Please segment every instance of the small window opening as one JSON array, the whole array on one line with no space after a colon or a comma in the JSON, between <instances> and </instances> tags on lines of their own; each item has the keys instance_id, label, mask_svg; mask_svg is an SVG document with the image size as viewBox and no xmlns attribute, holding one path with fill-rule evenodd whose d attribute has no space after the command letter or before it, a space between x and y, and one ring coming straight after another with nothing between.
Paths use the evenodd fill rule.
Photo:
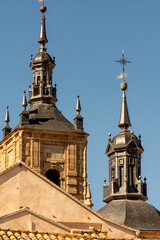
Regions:
<instances>
[{"instance_id":1,"label":"small window opening","mask_svg":"<svg viewBox=\"0 0 160 240\"><path fill-rule=\"evenodd\" d=\"M124 185L124 170L123 166L121 166L119 167L120 181L120 187Z\"/></svg>"},{"instance_id":2,"label":"small window opening","mask_svg":"<svg viewBox=\"0 0 160 240\"><path fill-rule=\"evenodd\" d=\"M45 175L48 179L57 185L60 186L60 175L58 171L54 169L51 169L47 171Z\"/></svg>"},{"instance_id":3,"label":"small window opening","mask_svg":"<svg viewBox=\"0 0 160 240\"><path fill-rule=\"evenodd\" d=\"M113 179L115 175L115 171L113 167L111 170L111 178Z\"/></svg>"},{"instance_id":4,"label":"small window opening","mask_svg":"<svg viewBox=\"0 0 160 240\"><path fill-rule=\"evenodd\" d=\"M40 86L40 76L38 76L37 79L37 85Z\"/></svg>"},{"instance_id":5,"label":"small window opening","mask_svg":"<svg viewBox=\"0 0 160 240\"><path fill-rule=\"evenodd\" d=\"M129 186L132 187L133 185L133 166L129 166Z\"/></svg>"}]
</instances>

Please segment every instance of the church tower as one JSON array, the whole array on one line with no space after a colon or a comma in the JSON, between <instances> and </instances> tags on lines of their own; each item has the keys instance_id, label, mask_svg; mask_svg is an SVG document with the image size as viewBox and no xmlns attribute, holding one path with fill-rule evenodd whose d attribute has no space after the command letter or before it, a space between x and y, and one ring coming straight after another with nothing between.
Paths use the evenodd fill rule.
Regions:
<instances>
[{"instance_id":1,"label":"church tower","mask_svg":"<svg viewBox=\"0 0 160 240\"><path fill-rule=\"evenodd\" d=\"M133 132L128 129L131 125L128 110L126 96L125 92L127 89L127 84L125 81L125 75L124 66L129 62L124 57L124 52L122 52L122 57L119 61L123 66L123 81L121 84L121 90L123 91L120 118L118 126L121 129L117 136L111 139L111 134L109 134L109 140L107 148L106 153L108 157L109 165L109 185L104 184L103 190L103 201L107 203L114 199L134 199L134 200L138 199L147 200L146 181L142 182L141 175L141 155L144 151L141 143L141 135L138 139Z\"/></svg>"},{"instance_id":2,"label":"church tower","mask_svg":"<svg viewBox=\"0 0 160 240\"><path fill-rule=\"evenodd\" d=\"M142 182L141 173L141 156L144 150L141 144L141 136L137 137L129 128L131 125L127 104L126 96L127 84L125 81L126 74L125 73L125 65L131 62L124 59L124 52L122 52L122 58L115 62L120 62L123 66L123 73L119 76L123 78L123 82L121 84L122 96L122 100L120 118L118 126L120 128L120 132L116 136L111 139L111 134L109 134L109 139L106 151L108 157L109 167L109 181L106 185L106 180L104 181L103 192L103 201L107 204L97 211L104 216L115 221L133 228L141 230L147 229L152 230L159 229L160 225L159 211L145 201L149 198L147 198L147 192L146 177Z\"/></svg>"},{"instance_id":3,"label":"church tower","mask_svg":"<svg viewBox=\"0 0 160 240\"><path fill-rule=\"evenodd\" d=\"M29 98L27 103L26 92L24 92L22 105L23 109L20 115L20 122L13 131L9 125L9 112L7 107L7 109L5 121L6 125L3 130L3 139L0 144L0 171L2 171L16 163L21 161L23 162L39 173L43 175L63 189L83 202L88 201L86 198L87 194L87 140L88 134L84 131L83 122L83 118L81 115L81 109L79 96L78 95L76 110L77 113L73 124L66 119L58 109L56 105L57 100L57 90L56 83L53 88L53 79L52 75L55 67L55 57L52 58L47 52L46 45L48 41L46 35L45 16L46 8L43 3L40 9L41 13L42 13L40 35L38 42L40 45L39 53L34 57L31 55L30 67L33 72L33 81L32 86L29 87ZM29 108L27 111L27 106L29 103Z\"/></svg>"},{"instance_id":4,"label":"church tower","mask_svg":"<svg viewBox=\"0 0 160 240\"><path fill-rule=\"evenodd\" d=\"M146 202L147 198L147 191L146 178L144 178L144 182L142 181L141 174L141 156L144 150L141 144L141 136L137 137L129 128L131 125L127 104L126 96L127 84L125 80L126 75L125 72L125 65L131 62L124 59L124 52L123 50L121 59L115 62L120 62L123 66L123 72L119 77L124 79L121 84L122 96L122 100L120 118L118 126L120 128L120 132L116 136L111 139L111 134L109 134L109 138L106 153L108 157L109 167L109 182L110 183L106 184L106 180L104 181L103 192L103 201L108 204L98 210L100 214L117 222L128 226L135 229L142 230L148 229L149 230L155 230L159 229L160 225L159 211L155 208Z\"/></svg>"}]
</instances>

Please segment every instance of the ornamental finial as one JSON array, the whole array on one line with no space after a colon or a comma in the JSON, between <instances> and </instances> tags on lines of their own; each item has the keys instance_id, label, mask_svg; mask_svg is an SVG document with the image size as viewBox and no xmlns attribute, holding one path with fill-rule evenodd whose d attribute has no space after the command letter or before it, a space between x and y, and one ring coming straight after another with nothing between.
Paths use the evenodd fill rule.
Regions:
<instances>
[{"instance_id":1,"label":"ornamental finial","mask_svg":"<svg viewBox=\"0 0 160 240\"><path fill-rule=\"evenodd\" d=\"M27 105L26 92L25 90L24 92L22 104L23 110L26 110Z\"/></svg>"},{"instance_id":2,"label":"ornamental finial","mask_svg":"<svg viewBox=\"0 0 160 240\"><path fill-rule=\"evenodd\" d=\"M10 120L9 113L9 109L8 111L9 107L7 105L6 109L6 113L5 120L6 126L9 125Z\"/></svg>"},{"instance_id":3,"label":"ornamental finial","mask_svg":"<svg viewBox=\"0 0 160 240\"><path fill-rule=\"evenodd\" d=\"M127 63L131 63L131 61L126 60L124 57L124 49L122 49L122 58L120 60L116 60L116 62L120 62L118 63L122 64L123 68L123 73L122 73L116 78L121 79L123 79L123 81L120 86L121 86L121 90L123 91L127 90L127 83L125 82L125 78L128 76L125 72L125 66Z\"/></svg>"},{"instance_id":4,"label":"ornamental finial","mask_svg":"<svg viewBox=\"0 0 160 240\"><path fill-rule=\"evenodd\" d=\"M44 0L39 0L39 2L43 2L43 4L40 8L41 13L42 11L41 23L40 36L38 42L39 44L40 42L41 46L40 51L46 51L45 45L48 41L46 35L45 19L44 13L45 13L47 9L45 5L44 7Z\"/></svg>"},{"instance_id":5,"label":"ornamental finial","mask_svg":"<svg viewBox=\"0 0 160 240\"><path fill-rule=\"evenodd\" d=\"M81 110L81 106L79 96L78 94L77 99L76 110L77 114L80 114Z\"/></svg>"}]
</instances>

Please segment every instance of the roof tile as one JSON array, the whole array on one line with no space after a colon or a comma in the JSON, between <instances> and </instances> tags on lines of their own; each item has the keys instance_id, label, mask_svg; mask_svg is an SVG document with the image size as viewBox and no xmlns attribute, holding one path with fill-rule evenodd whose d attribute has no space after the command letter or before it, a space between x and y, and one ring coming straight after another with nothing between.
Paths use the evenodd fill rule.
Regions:
<instances>
[{"instance_id":1,"label":"roof tile","mask_svg":"<svg viewBox=\"0 0 160 240\"><path fill-rule=\"evenodd\" d=\"M25 240L49 240L99 240L109 239L111 240L111 238L108 238L107 232L101 231L94 231L96 232L86 231L87 232L80 231L76 233L71 234L71 233L68 234L64 233L54 233L42 232L32 231L28 231L22 230L24 231L19 230L1 229L0 230L0 240ZM112 238L112 240L116 240L116 238ZM118 237L117 240L119 239L120 240Z\"/></svg>"}]
</instances>

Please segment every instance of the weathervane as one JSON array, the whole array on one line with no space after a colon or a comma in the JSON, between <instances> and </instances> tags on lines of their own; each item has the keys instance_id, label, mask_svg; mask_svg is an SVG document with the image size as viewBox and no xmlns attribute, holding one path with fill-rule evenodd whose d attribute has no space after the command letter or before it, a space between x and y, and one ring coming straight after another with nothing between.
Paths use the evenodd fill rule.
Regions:
<instances>
[{"instance_id":1,"label":"weathervane","mask_svg":"<svg viewBox=\"0 0 160 240\"><path fill-rule=\"evenodd\" d=\"M43 7L44 5L44 0L39 0L39 2L43 2Z\"/></svg>"},{"instance_id":2,"label":"weathervane","mask_svg":"<svg viewBox=\"0 0 160 240\"><path fill-rule=\"evenodd\" d=\"M127 83L125 82L125 78L128 76L125 72L125 66L127 63L131 63L131 61L127 61L124 57L124 50L122 50L122 58L120 60L116 60L116 62L120 62L118 63L122 64L123 68L123 73L122 73L116 78L121 79L123 78L123 82L121 84L121 90L125 91L126 89L127 91Z\"/></svg>"},{"instance_id":3,"label":"weathervane","mask_svg":"<svg viewBox=\"0 0 160 240\"><path fill-rule=\"evenodd\" d=\"M131 61L127 61L124 57L124 48L122 51L122 58L119 60L114 61L117 62L118 62L122 64L123 66L123 73L116 78L120 78L119 79L123 78L124 83L125 81L126 76L127 78L127 74L125 72L125 66L127 63L131 63Z\"/></svg>"}]
</instances>

